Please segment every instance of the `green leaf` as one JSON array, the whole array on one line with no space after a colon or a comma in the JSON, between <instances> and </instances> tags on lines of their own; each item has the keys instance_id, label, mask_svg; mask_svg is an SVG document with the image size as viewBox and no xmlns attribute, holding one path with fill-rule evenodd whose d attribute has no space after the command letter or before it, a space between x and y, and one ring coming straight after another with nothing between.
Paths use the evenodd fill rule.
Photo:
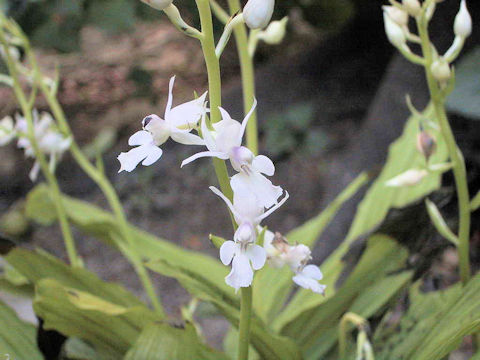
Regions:
<instances>
[{"instance_id":1,"label":"green leaf","mask_svg":"<svg viewBox=\"0 0 480 360\"><path fill-rule=\"evenodd\" d=\"M233 289L227 286L224 281L224 277L228 274L228 268L212 257L188 250L162 239L156 237L144 231L132 226L132 233L135 237L136 248L140 256L147 260L164 259L177 266L190 270L211 280L226 292L233 294ZM63 196L66 211L70 221L81 230L112 246L117 246L118 241L123 241L119 233L118 223L112 214L88 203L67 196ZM54 207L49 195L48 189L43 185L39 185L28 194L26 206L28 215L35 221L39 216L41 220L44 212L55 214Z\"/></svg>"},{"instance_id":2,"label":"green leaf","mask_svg":"<svg viewBox=\"0 0 480 360\"><path fill-rule=\"evenodd\" d=\"M224 360L229 359L224 355L215 351L204 344L200 342L194 328L190 323L186 323L185 326L174 327L165 323L151 323L145 327L132 348L128 352L124 359L127 360L195 360L199 359L206 360Z\"/></svg>"},{"instance_id":3,"label":"green leaf","mask_svg":"<svg viewBox=\"0 0 480 360\"><path fill-rule=\"evenodd\" d=\"M31 324L24 322L18 318L15 312L0 300L0 356L4 357L8 354L11 359L43 360L43 357L36 345L36 328Z\"/></svg>"},{"instance_id":4,"label":"green leaf","mask_svg":"<svg viewBox=\"0 0 480 360\"><path fill-rule=\"evenodd\" d=\"M451 242L455 245L458 246L459 241L457 236L452 232L446 223L437 207L433 202L426 198L425 202L427 209L427 211L431 221L439 233L445 238Z\"/></svg>"},{"instance_id":5,"label":"green leaf","mask_svg":"<svg viewBox=\"0 0 480 360\"><path fill-rule=\"evenodd\" d=\"M281 334L294 338L302 347L303 353L310 358L321 358L336 343L336 328L342 315L352 307L362 292L381 281L389 274L403 268L408 252L394 240L384 235L374 235L369 239L367 248L352 273L338 291L324 300L317 294L318 301L309 303L309 307L302 307L300 312L295 308L289 306L279 317L275 324L275 328L281 327ZM357 303L354 309L360 315L366 317L383 305L404 283L406 275L402 275L401 279L395 282L397 286L385 290L386 297L381 296L373 308L360 306L362 302ZM333 289L327 289L327 293ZM382 282L383 287L387 284Z\"/></svg>"},{"instance_id":6,"label":"green leaf","mask_svg":"<svg viewBox=\"0 0 480 360\"><path fill-rule=\"evenodd\" d=\"M127 307L110 302L89 293L65 286L53 279L44 279L37 282L36 287L36 293L33 306L36 314L44 320L44 328L56 330L67 336L75 336L92 344L97 352L104 358L117 360L123 356L133 344L144 327L152 321L160 321L161 317L144 306L137 306Z\"/></svg>"},{"instance_id":7,"label":"green leaf","mask_svg":"<svg viewBox=\"0 0 480 360\"><path fill-rule=\"evenodd\" d=\"M458 114L474 119L480 119L480 89L478 84L480 83L480 48L478 45L460 61L455 72L456 84L455 89L447 100L447 106L449 110Z\"/></svg>"},{"instance_id":8,"label":"green leaf","mask_svg":"<svg viewBox=\"0 0 480 360\"><path fill-rule=\"evenodd\" d=\"M441 179L441 172L431 172L416 186L398 188L385 186L385 182L412 168L421 168L425 163L424 157L415 147L416 136L418 132L420 119L413 114L407 122L402 136L393 143L390 147L387 161L382 171L370 188L359 206L355 217L347 237L347 243L367 234L379 226L385 218L391 208L401 208L425 196L439 188ZM437 149L430 159L430 164L444 163L447 159L447 149L441 133L431 127L430 132L437 140ZM422 116L436 123L433 110L430 105Z\"/></svg>"},{"instance_id":9,"label":"green leaf","mask_svg":"<svg viewBox=\"0 0 480 360\"><path fill-rule=\"evenodd\" d=\"M458 348L464 336L477 333L480 329L480 275L473 277L463 290L461 296L450 303L449 306L436 317L437 320L432 328L426 334L419 345L413 353L411 359L414 360L436 360L444 357L454 350Z\"/></svg>"},{"instance_id":10,"label":"green leaf","mask_svg":"<svg viewBox=\"0 0 480 360\"><path fill-rule=\"evenodd\" d=\"M53 278L60 283L65 286L92 293L106 300L122 306L145 306L142 302L132 294L126 290L119 284L108 283L101 280L94 274L83 268L74 268L69 266L46 252L41 250L33 251L18 248L14 248L4 259L19 272L23 276L31 282L36 284L41 280L47 278Z\"/></svg>"},{"instance_id":11,"label":"green leaf","mask_svg":"<svg viewBox=\"0 0 480 360\"><path fill-rule=\"evenodd\" d=\"M234 326L238 327L239 317L239 302L238 297L226 292L222 290L218 283L211 281L209 277L192 271L186 268L177 267L167 261L161 260L158 260L147 263L147 266L154 271L158 272L163 275L177 279L186 290L199 299L214 304L221 314L227 318ZM284 360L295 359L301 359L301 355L297 347L293 341L285 337L274 334L254 315L252 319L251 328L251 342L261 357L265 359L280 359Z\"/></svg>"},{"instance_id":12,"label":"green leaf","mask_svg":"<svg viewBox=\"0 0 480 360\"><path fill-rule=\"evenodd\" d=\"M264 321L269 321L279 312L293 286L292 277L292 273L288 268L276 269L266 267L256 274L254 286L254 308ZM318 215L297 228L288 233L286 236L291 243L301 243L310 247L314 246L316 241L327 226L333 219L344 203L354 196L361 187L365 185L368 180L368 176L363 172L345 189Z\"/></svg>"}]
</instances>

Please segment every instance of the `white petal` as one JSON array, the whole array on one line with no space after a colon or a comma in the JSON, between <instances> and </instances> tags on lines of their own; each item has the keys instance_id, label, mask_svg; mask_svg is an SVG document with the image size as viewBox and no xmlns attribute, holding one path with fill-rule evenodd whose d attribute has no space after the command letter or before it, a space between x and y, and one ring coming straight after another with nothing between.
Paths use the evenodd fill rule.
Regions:
<instances>
[{"instance_id":1,"label":"white petal","mask_svg":"<svg viewBox=\"0 0 480 360\"><path fill-rule=\"evenodd\" d=\"M142 130L135 133L130 137L128 141L128 145L133 146L143 145L148 143L153 142L153 137L148 131Z\"/></svg>"},{"instance_id":2,"label":"white petal","mask_svg":"<svg viewBox=\"0 0 480 360\"><path fill-rule=\"evenodd\" d=\"M321 271L318 266L311 264L306 266L305 266L302 272L304 275L315 280L321 280L323 277L323 275Z\"/></svg>"},{"instance_id":3,"label":"white petal","mask_svg":"<svg viewBox=\"0 0 480 360\"><path fill-rule=\"evenodd\" d=\"M236 248L236 244L232 241L226 241L221 245L220 250L220 259L224 265L229 265L234 257Z\"/></svg>"},{"instance_id":4,"label":"white petal","mask_svg":"<svg viewBox=\"0 0 480 360\"><path fill-rule=\"evenodd\" d=\"M29 177L32 182L34 182L37 180L40 169L40 165L38 161L35 161L33 166L29 173Z\"/></svg>"},{"instance_id":5,"label":"white petal","mask_svg":"<svg viewBox=\"0 0 480 360\"><path fill-rule=\"evenodd\" d=\"M222 120L226 120L228 121L233 120L227 111L221 107L219 107L219 110L222 116Z\"/></svg>"},{"instance_id":6,"label":"white petal","mask_svg":"<svg viewBox=\"0 0 480 360\"><path fill-rule=\"evenodd\" d=\"M143 160L142 165L145 166L149 166L156 162L162 155L163 153L162 149L156 146L151 146L150 151L150 152L147 157Z\"/></svg>"},{"instance_id":7,"label":"white petal","mask_svg":"<svg viewBox=\"0 0 480 360\"><path fill-rule=\"evenodd\" d=\"M235 120L222 120L221 126L217 126L217 135L215 139L216 147L218 150L229 154L232 149L241 145L241 139L238 134L239 134L241 130L241 126L239 122Z\"/></svg>"},{"instance_id":8,"label":"white petal","mask_svg":"<svg viewBox=\"0 0 480 360\"><path fill-rule=\"evenodd\" d=\"M170 78L169 85L169 90L167 102L165 112L165 118L167 118L167 115L171 110L172 105L173 101L173 88L175 79L175 75Z\"/></svg>"},{"instance_id":9,"label":"white petal","mask_svg":"<svg viewBox=\"0 0 480 360\"><path fill-rule=\"evenodd\" d=\"M203 139L196 135L190 133L186 131L179 131L173 130L170 136L175 141L182 144L187 145L205 145L205 141Z\"/></svg>"},{"instance_id":10,"label":"white petal","mask_svg":"<svg viewBox=\"0 0 480 360\"><path fill-rule=\"evenodd\" d=\"M233 176L230 183L232 188L234 192L238 189L242 187L246 188L253 193L256 197L258 202L262 205L267 208L271 207L277 203L277 199L282 195L283 191L280 186L274 186L271 181L266 178L261 174L256 172L254 172L249 175L243 173L239 173Z\"/></svg>"},{"instance_id":11,"label":"white petal","mask_svg":"<svg viewBox=\"0 0 480 360\"><path fill-rule=\"evenodd\" d=\"M252 165L255 169L256 170L268 176L273 176L275 172L275 167L272 161L267 157L263 155L257 155L253 160Z\"/></svg>"},{"instance_id":12,"label":"white petal","mask_svg":"<svg viewBox=\"0 0 480 360\"><path fill-rule=\"evenodd\" d=\"M301 274L298 274L291 279L298 285L306 289L309 289L316 293L323 294L325 290L326 286L319 283L315 280L305 276Z\"/></svg>"},{"instance_id":13,"label":"white petal","mask_svg":"<svg viewBox=\"0 0 480 360\"><path fill-rule=\"evenodd\" d=\"M201 124L202 136L206 146L209 151L217 151L217 148L215 140L212 135L207 125L207 118L205 113L202 118Z\"/></svg>"},{"instance_id":14,"label":"white petal","mask_svg":"<svg viewBox=\"0 0 480 360\"><path fill-rule=\"evenodd\" d=\"M284 204L289 197L289 193L286 191L285 190L285 195L280 202L279 202L270 208L256 219L256 222L260 223L261 221L267 217Z\"/></svg>"},{"instance_id":15,"label":"white petal","mask_svg":"<svg viewBox=\"0 0 480 360\"><path fill-rule=\"evenodd\" d=\"M233 258L232 265L232 270L229 275L225 279L227 284L232 287L236 289L242 287L246 287L250 286L253 280L253 271L250 265L250 262L248 258L245 254L238 254Z\"/></svg>"},{"instance_id":16,"label":"white petal","mask_svg":"<svg viewBox=\"0 0 480 360\"><path fill-rule=\"evenodd\" d=\"M202 116L205 112L205 99L207 94L206 91L203 95L198 98L188 102L184 103L173 108L170 111L166 116L165 120L171 124L176 127L182 128L192 128L197 125Z\"/></svg>"},{"instance_id":17,"label":"white petal","mask_svg":"<svg viewBox=\"0 0 480 360\"><path fill-rule=\"evenodd\" d=\"M240 145L242 143L242 139L244 135L246 128L248 122L255 109L257 104L257 101L254 97L254 100L252 106L250 110L245 117L242 122L241 126L241 130L238 136L239 136L239 139L238 140ZM264 1L266 0L262 0Z\"/></svg>"},{"instance_id":18,"label":"white petal","mask_svg":"<svg viewBox=\"0 0 480 360\"><path fill-rule=\"evenodd\" d=\"M258 222L257 218L262 215L264 211L264 207L258 202L256 196L247 188L240 186L234 189L233 204L235 209L239 215L236 219L237 223L248 220L249 221L256 226Z\"/></svg>"},{"instance_id":19,"label":"white petal","mask_svg":"<svg viewBox=\"0 0 480 360\"><path fill-rule=\"evenodd\" d=\"M251 262L254 270L258 270L262 268L264 266L266 259L266 252L264 248L258 245L254 244L248 247L246 255L247 255Z\"/></svg>"},{"instance_id":20,"label":"white petal","mask_svg":"<svg viewBox=\"0 0 480 360\"><path fill-rule=\"evenodd\" d=\"M228 159L228 155L224 153L220 152L206 151L202 152L197 153L186 159L182 162L181 167L182 167L190 163L199 158L206 157L216 157L224 160Z\"/></svg>"},{"instance_id":21,"label":"white petal","mask_svg":"<svg viewBox=\"0 0 480 360\"><path fill-rule=\"evenodd\" d=\"M127 152L123 152L117 157L120 162L121 166L119 172L124 171L130 172L134 170L138 164L149 156L152 152L156 152L156 145L147 144L134 148Z\"/></svg>"},{"instance_id":22,"label":"white petal","mask_svg":"<svg viewBox=\"0 0 480 360\"><path fill-rule=\"evenodd\" d=\"M240 218L240 214L237 212L235 208L231 202L220 190L213 186L210 186L209 188L212 192L218 196L226 203L230 210L233 214L236 219L239 218Z\"/></svg>"}]
</instances>

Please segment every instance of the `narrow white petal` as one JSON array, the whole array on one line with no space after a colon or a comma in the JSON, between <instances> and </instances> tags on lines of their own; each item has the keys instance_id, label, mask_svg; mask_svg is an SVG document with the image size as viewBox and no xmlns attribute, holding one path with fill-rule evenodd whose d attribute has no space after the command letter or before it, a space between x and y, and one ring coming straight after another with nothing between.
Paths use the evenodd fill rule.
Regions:
<instances>
[{"instance_id":1,"label":"narrow white petal","mask_svg":"<svg viewBox=\"0 0 480 360\"><path fill-rule=\"evenodd\" d=\"M142 130L135 133L130 137L128 141L128 145L133 146L137 146L146 144L153 141L152 135L147 131L143 130Z\"/></svg>"},{"instance_id":2,"label":"narrow white petal","mask_svg":"<svg viewBox=\"0 0 480 360\"><path fill-rule=\"evenodd\" d=\"M162 149L156 146L151 146L150 148L150 152L147 157L143 160L142 165L145 166L149 166L156 162L162 155L163 153Z\"/></svg>"},{"instance_id":3,"label":"narrow white petal","mask_svg":"<svg viewBox=\"0 0 480 360\"><path fill-rule=\"evenodd\" d=\"M253 160L252 165L255 169L256 170L268 176L273 176L275 172L275 167L272 161L267 157L263 155L257 155Z\"/></svg>"},{"instance_id":4,"label":"narrow white petal","mask_svg":"<svg viewBox=\"0 0 480 360\"><path fill-rule=\"evenodd\" d=\"M231 202L220 190L213 186L210 186L209 188L212 192L218 196L226 203L230 210L233 214L236 219L238 219L241 217L239 213L237 212L235 208Z\"/></svg>"},{"instance_id":5,"label":"narrow white petal","mask_svg":"<svg viewBox=\"0 0 480 360\"><path fill-rule=\"evenodd\" d=\"M305 266L302 272L304 275L315 280L321 280L323 277L323 275L321 271L318 266L311 264L306 266Z\"/></svg>"},{"instance_id":6,"label":"narrow white petal","mask_svg":"<svg viewBox=\"0 0 480 360\"><path fill-rule=\"evenodd\" d=\"M253 280L253 271L250 265L250 261L245 254L238 254L233 258L232 265L232 270L229 275L225 279L227 284L233 288L237 289L241 287L246 287L250 286Z\"/></svg>"},{"instance_id":7,"label":"narrow white petal","mask_svg":"<svg viewBox=\"0 0 480 360\"><path fill-rule=\"evenodd\" d=\"M289 197L289 193L286 191L285 190L285 195L280 202L279 202L270 208L264 213L257 218L256 221L259 223L271 214L281 206L287 201Z\"/></svg>"},{"instance_id":8,"label":"narrow white petal","mask_svg":"<svg viewBox=\"0 0 480 360\"><path fill-rule=\"evenodd\" d=\"M202 136L206 146L208 150L213 151L217 151L217 148L215 140L212 135L207 125L207 118L205 113L202 118L201 124Z\"/></svg>"},{"instance_id":9,"label":"narrow white petal","mask_svg":"<svg viewBox=\"0 0 480 360\"><path fill-rule=\"evenodd\" d=\"M220 152L206 151L202 152L197 153L186 159L182 162L181 167L182 167L190 163L199 158L206 157L216 157L224 160L228 159L228 155L224 153Z\"/></svg>"},{"instance_id":10,"label":"narrow white petal","mask_svg":"<svg viewBox=\"0 0 480 360\"><path fill-rule=\"evenodd\" d=\"M37 161L35 161L33 166L30 172L29 173L29 177L32 182L34 182L37 180L40 169L40 163Z\"/></svg>"},{"instance_id":11,"label":"narrow white petal","mask_svg":"<svg viewBox=\"0 0 480 360\"><path fill-rule=\"evenodd\" d=\"M236 244L232 241L225 241L220 248L220 259L224 265L229 265L231 262L235 254Z\"/></svg>"},{"instance_id":12,"label":"narrow white petal","mask_svg":"<svg viewBox=\"0 0 480 360\"><path fill-rule=\"evenodd\" d=\"M184 128L192 128L197 125L202 116L205 111L205 99L207 94L206 91L203 95L198 98L188 102L184 103L173 108L170 111L166 116L165 120L175 127Z\"/></svg>"},{"instance_id":13,"label":"narrow white petal","mask_svg":"<svg viewBox=\"0 0 480 360\"><path fill-rule=\"evenodd\" d=\"M233 120L229 114L224 108L220 107L219 106L219 110L222 116L222 120L226 120L228 121Z\"/></svg>"},{"instance_id":14,"label":"narrow white petal","mask_svg":"<svg viewBox=\"0 0 480 360\"><path fill-rule=\"evenodd\" d=\"M248 247L247 251L247 255L249 258L252 264L253 270L257 270L261 269L264 265L266 260L266 252L264 248L258 245L254 244Z\"/></svg>"},{"instance_id":15,"label":"narrow white petal","mask_svg":"<svg viewBox=\"0 0 480 360\"><path fill-rule=\"evenodd\" d=\"M301 274L295 275L292 279L296 284L306 289L312 290L313 292L321 294L325 294L324 293L326 286L326 285L319 284L316 280L309 278Z\"/></svg>"},{"instance_id":16,"label":"narrow white petal","mask_svg":"<svg viewBox=\"0 0 480 360\"><path fill-rule=\"evenodd\" d=\"M198 136L194 134L192 134L186 131L176 131L174 128L173 130L170 136L171 136L172 140L185 145L205 145L205 141L201 138Z\"/></svg>"},{"instance_id":17,"label":"narrow white petal","mask_svg":"<svg viewBox=\"0 0 480 360\"><path fill-rule=\"evenodd\" d=\"M241 144L246 128L248 122L255 109L257 104L257 101L254 97L254 100L252 106L250 110L242 121L241 130L238 136L239 136L239 143Z\"/></svg>"},{"instance_id":18,"label":"narrow white petal","mask_svg":"<svg viewBox=\"0 0 480 360\"><path fill-rule=\"evenodd\" d=\"M167 102L165 112L165 117L166 119L169 113L170 113L173 101L173 88L175 79L175 75L170 78L169 85L169 90Z\"/></svg>"}]
</instances>

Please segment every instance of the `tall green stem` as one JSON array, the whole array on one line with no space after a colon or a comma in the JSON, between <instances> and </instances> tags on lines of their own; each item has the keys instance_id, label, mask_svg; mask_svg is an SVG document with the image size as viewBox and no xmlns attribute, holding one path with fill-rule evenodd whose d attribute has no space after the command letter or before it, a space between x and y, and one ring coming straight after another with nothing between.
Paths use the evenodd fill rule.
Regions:
<instances>
[{"instance_id":1,"label":"tall green stem","mask_svg":"<svg viewBox=\"0 0 480 360\"><path fill-rule=\"evenodd\" d=\"M431 72L431 66L434 61L431 44L428 33L428 21L425 16L421 16L417 21L422 50L425 60L425 69L428 86L436 115L438 119L442 134L445 140L450 158L453 164L453 173L457 192L459 212L459 230L458 234L459 242L458 248L459 254L459 263L461 280L465 285L469 280L471 275L470 270L469 248L470 230L470 215L469 196L466 169L463 157L457 145L445 111L445 97L440 89Z\"/></svg>"},{"instance_id":2,"label":"tall green stem","mask_svg":"<svg viewBox=\"0 0 480 360\"><path fill-rule=\"evenodd\" d=\"M215 53L215 48L212 21L212 17L209 0L196 0L200 18L203 36L201 40L202 49L204 54L207 69L209 85L211 116L211 121L214 123L220 120L220 114L217 107L221 105L221 82L219 61ZM248 354L251 316L252 302L252 287L241 288L241 306L239 328L239 336L238 359L244 360L248 359ZM214 165L218 180L224 194L231 199L233 195L229 182L225 162L214 158Z\"/></svg>"},{"instance_id":3,"label":"tall green stem","mask_svg":"<svg viewBox=\"0 0 480 360\"><path fill-rule=\"evenodd\" d=\"M248 51L248 38L246 25L243 23L236 26L233 31L236 43L240 63L242 83L244 110L245 115L251 109L255 96L255 78L253 60ZM256 110L252 115L249 121L246 132L247 142L247 146L254 154L258 154L258 130ZM236 13L240 10L240 0L228 0L229 9L232 15Z\"/></svg>"},{"instance_id":4,"label":"tall green stem","mask_svg":"<svg viewBox=\"0 0 480 360\"><path fill-rule=\"evenodd\" d=\"M69 225L61 195L59 186L55 176L51 172L46 159L39 147L34 131L34 123L32 115L32 106L29 102L19 82L19 79L15 63L11 57L9 50L9 46L5 38L3 30L0 30L0 41L5 51L5 56L9 72L13 81L13 87L16 98L21 108L27 123L27 135L34 152L36 160L38 161L49 186L53 198L61 229L68 257L71 264L75 267L82 267L82 261L78 256L76 251L74 239Z\"/></svg>"},{"instance_id":5,"label":"tall green stem","mask_svg":"<svg viewBox=\"0 0 480 360\"><path fill-rule=\"evenodd\" d=\"M145 290L155 310L160 314L164 315L163 308L156 295L153 285L138 253L135 247L134 235L128 223L120 201L113 187L102 171L93 166L83 153L78 145L75 141L68 123L64 112L55 95L44 80L37 62L31 48L27 37L22 34L25 50L35 74L35 80L44 95L51 110L58 124L60 131L65 135L71 137L72 142L69 150L74 158L86 174L100 187L106 198L118 222L122 236L128 245L128 248L120 246L118 247L131 262L142 283ZM61 195L59 190L54 199L56 204L62 202ZM66 213L63 214L66 220Z\"/></svg>"}]
</instances>

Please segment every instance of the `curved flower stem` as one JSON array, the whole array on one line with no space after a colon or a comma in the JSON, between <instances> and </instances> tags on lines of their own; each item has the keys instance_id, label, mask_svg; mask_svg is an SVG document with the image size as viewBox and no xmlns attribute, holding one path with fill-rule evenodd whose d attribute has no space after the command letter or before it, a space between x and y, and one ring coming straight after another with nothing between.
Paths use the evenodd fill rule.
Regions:
<instances>
[{"instance_id":1,"label":"curved flower stem","mask_svg":"<svg viewBox=\"0 0 480 360\"><path fill-rule=\"evenodd\" d=\"M445 97L434 78L431 72L431 66L434 60L430 41L428 33L428 20L426 16L422 16L417 19L417 24L420 37L422 50L425 60L425 68L426 76L431 98L440 127L447 146L448 152L453 165L453 173L455 181L458 199L459 217L459 231L458 235L459 243L458 247L459 257L460 276L464 285L469 281L471 274L470 269L469 248L470 226L470 215L469 196L466 169L463 157L457 145L445 111Z\"/></svg>"},{"instance_id":2,"label":"curved flower stem","mask_svg":"<svg viewBox=\"0 0 480 360\"><path fill-rule=\"evenodd\" d=\"M68 221L64 205L61 196L60 188L56 179L49 167L48 162L39 148L34 131L34 124L32 115L33 105L31 101L29 101L20 84L15 62L12 59L8 50L9 48L3 30L0 28L0 41L4 49L7 66L13 83L13 89L23 114L27 123L27 136L31 144L34 151L36 160L39 162L41 169L47 181L54 202L68 257L72 266L77 267L82 267L82 261L78 256L76 251L74 239ZM32 91L36 92L36 89Z\"/></svg>"},{"instance_id":3,"label":"curved flower stem","mask_svg":"<svg viewBox=\"0 0 480 360\"><path fill-rule=\"evenodd\" d=\"M58 124L60 131L66 136L71 137L72 141L69 150L76 161L82 169L100 188L104 194L117 220L120 230L121 235L128 245L128 247L122 246L118 247L132 264L141 281L146 292L149 297L153 307L159 314L164 315L163 308L156 295L153 285L138 253L135 247L134 237L131 229L128 223L120 201L112 185L107 178L104 173L91 164L75 141L73 135L62 108L54 92L49 87L42 75L34 54L32 50L28 38L19 30L19 34L22 38L24 48L29 60L35 75L35 80L44 96ZM54 200L56 204L62 202L61 195L59 191Z\"/></svg>"},{"instance_id":4,"label":"curved flower stem","mask_svg":"<svg viewBox=\"0 0 480 360\"><path fill-rule=\"evenodd\" d=\"M236 26L233 31L236 42L238 56L239 56L241 72L243 94L244 108L245 115L252 107L255 96L255 78L253 60L248 51L248 38L246 25L243 23ZM257 116L256 109L252 115L247 126L246 136L247 140L247 146L254 154L258 154L258 137ZM229 9L232 15L240 11L240 0L228 0Z\"/></svg>"}]
</instances>

